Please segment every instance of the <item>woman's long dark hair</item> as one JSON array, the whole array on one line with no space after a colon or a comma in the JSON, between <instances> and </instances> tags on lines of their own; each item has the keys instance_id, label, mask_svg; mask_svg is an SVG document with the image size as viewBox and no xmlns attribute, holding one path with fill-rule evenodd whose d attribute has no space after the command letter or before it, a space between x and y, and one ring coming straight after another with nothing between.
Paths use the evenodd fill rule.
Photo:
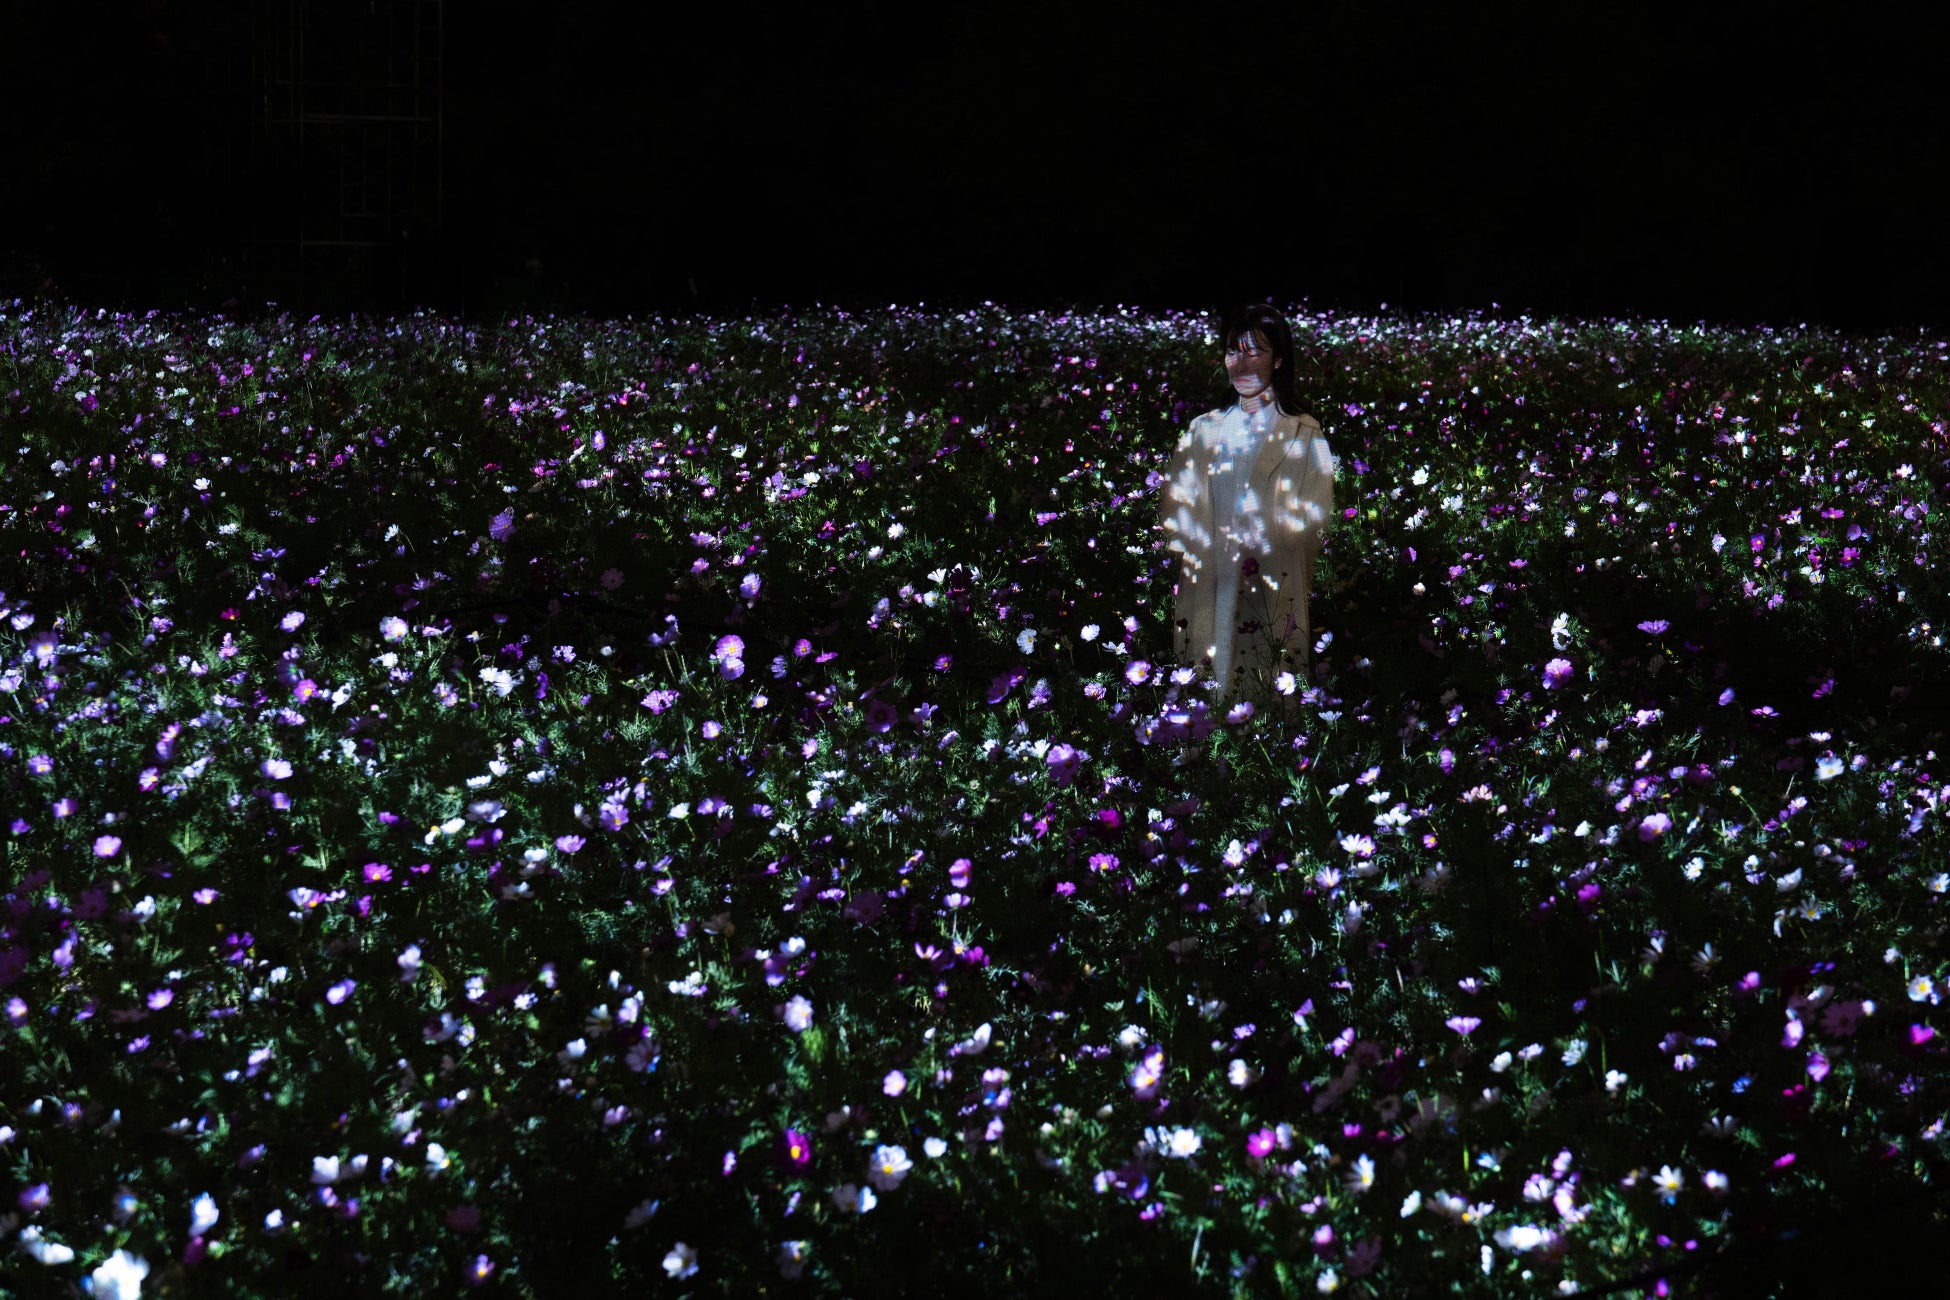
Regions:
<instances>
[{"instance_id":1,"label":"woman's long dark hair","mask_svg":"<svg viewBox=\"0 0 1950 1300\"><path fill-rule=\"evenodd\" d=\"M1267 340L1277 364L1273 372L1272 385L1278 407L1284 416L1304 413L1296 396L1293 335L1282 313L1268 303L1249 303L1230 308L1222 315L1221 346L1228 348L1257 331ZM1228 409L1240 399L1228 380L1219 409Z\"/></svg>"}]
</instances>

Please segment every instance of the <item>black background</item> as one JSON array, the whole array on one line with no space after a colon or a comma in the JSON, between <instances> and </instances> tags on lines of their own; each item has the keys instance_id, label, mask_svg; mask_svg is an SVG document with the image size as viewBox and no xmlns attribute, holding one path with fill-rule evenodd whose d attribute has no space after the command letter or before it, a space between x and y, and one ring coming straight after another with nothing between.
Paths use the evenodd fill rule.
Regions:
<instances>
[{"instance_id":1,"label":"black background","mask_svg":"<svg viewBox=\"0 0 1950 1300\"><path fill-rule=\"evenodd\" d=\"M9 145L0 215L0 293L122 308L389 310L622 312L875 304L1191 307L1264 296L1350 311L1394 308L1648 316L1714 323L1944 329L1950 264L1941 235L1950 118L1940 107L1945 26L1929 6L1714 3L1402 5L1344 2L1216 6L774 5L564 4L136 0L8 8L0 44L28 53L2 87ZM300 157L293 111L411 115L417 79L420 124L307 127ZM273 55L294 56L302 29L308 91L274 83ZM376 247L298 245L340 231L343 208Z\"/></svg>"}]
</instances>

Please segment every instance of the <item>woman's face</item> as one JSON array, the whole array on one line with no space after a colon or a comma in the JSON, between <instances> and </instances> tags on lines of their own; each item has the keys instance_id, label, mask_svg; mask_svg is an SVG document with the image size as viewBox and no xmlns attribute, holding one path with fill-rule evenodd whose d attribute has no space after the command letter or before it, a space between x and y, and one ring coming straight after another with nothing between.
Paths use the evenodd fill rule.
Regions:
<instances>
[{"instance_id":1,"label":"woman's face","mask_svg":"<svg viewBox=\"0 0 1950 1300\"><path fill-rule=\"evenodd\" d=\"M1270 391L1273 373L1277 364L1268 342L1262 334L1255 332L1247 338L1240 339L1229 345L1224 355L1224 362L1230 381L1241 398L1255 397Z\"/></svg>"}]
</instances>

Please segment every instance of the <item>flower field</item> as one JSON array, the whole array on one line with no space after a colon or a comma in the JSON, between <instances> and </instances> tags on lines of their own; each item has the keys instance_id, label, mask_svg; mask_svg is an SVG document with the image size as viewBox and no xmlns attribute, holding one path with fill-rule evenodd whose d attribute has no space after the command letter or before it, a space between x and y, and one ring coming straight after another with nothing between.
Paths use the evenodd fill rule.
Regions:
<instances>
[{"instance_id":1,"label":"flower field","mask_svg":"<svg viewBox=\"0 0 1950 1300\"><path fill-rule=\"evenodd\" d=\"M1300 386L1342 465L1312 606L1311 679L1221 713L1168 649L1174 564L1157 521L1160 477L1180 430L1228 391L1208 320L1188 314L816 309L728 319L201 319L14 305L0 314L0 1230L0 1289L22 1296L561 1295L1650 1295L1726 1285L1850 1208L1926 1204L1944 1181L1947 837L1944 477L1950 470L1950 343L1636 321L1360 317L1293 309Z\"/></svg>"}]
</instances>

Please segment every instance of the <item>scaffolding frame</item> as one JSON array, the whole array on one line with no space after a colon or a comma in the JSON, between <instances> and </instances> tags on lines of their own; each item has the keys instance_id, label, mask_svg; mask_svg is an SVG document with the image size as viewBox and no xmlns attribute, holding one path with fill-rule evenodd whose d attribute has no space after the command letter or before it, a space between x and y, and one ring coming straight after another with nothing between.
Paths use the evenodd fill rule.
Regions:
<instances>
[{"instance_id":1,"label":"scaffolding frame","mask_svg":"<svg viewBox=\"0 0 1950 1300\"><path fill-rule=\"evenodd\" d=\"M299 311L378 303L391 306L438 297L444 290L444 0L370 0L314 6L307 0L260 0L251 7L248 81L252 104L247 173L260 193L252 198L246 256L259 287L291 294Z\"/></svg>"}]
</instances>

